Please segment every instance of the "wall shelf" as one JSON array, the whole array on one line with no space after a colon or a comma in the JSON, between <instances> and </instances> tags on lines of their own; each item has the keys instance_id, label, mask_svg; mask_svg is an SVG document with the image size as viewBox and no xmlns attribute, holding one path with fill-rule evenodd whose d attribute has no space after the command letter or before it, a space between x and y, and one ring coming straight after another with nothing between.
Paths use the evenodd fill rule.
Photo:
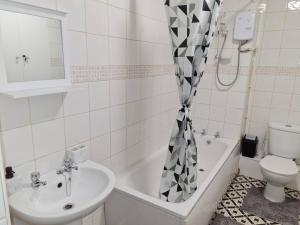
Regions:
<instances>
[{"instance_id":1,"label":"wall shelf","mask_svg":"<svg viewBox=\"0 0 300 225\"><path fill-rule=\"evenodd\" d=\"M66 93L69 91L70 87L53 87L49 88L33 89L18 91L10 91L0 93L11 98L16 99L31 97L37 96L48 95L64 93Z\"/></svg>"}]
</instances>

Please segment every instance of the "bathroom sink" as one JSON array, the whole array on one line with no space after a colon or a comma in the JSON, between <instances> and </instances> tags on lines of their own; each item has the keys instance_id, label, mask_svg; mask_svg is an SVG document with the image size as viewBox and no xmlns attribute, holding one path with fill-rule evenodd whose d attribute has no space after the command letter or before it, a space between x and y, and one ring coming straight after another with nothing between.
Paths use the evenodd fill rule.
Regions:
<instances>
[{"instance_id":1,"label":"bathroom sink","mask_svg":"<svg viewBox=\"0 0 300 225\"><path fill-rule=\"evenodd\" d=\"M9 197L9 203L14 216L30 224L43 225L52 225L67 224L86 216L101 206L112 191L115 183L115 176L110 170L100 165L89 161L87 161L78 165L78 170L72 171L71 194L68 198L66 191L66 180L64 175L57 175L56 171L52 171L42 176L41 180L47 181L47 185L34 189L29 185L18 192Z\"/></svg>"}]
</instances>

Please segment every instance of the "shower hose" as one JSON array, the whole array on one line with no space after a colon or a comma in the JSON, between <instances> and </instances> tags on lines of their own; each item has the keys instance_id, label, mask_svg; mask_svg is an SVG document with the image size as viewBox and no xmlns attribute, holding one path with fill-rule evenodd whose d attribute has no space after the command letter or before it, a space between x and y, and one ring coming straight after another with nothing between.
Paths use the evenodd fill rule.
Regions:
<instances>
[{"instance_id":1,"label":"shower hose","mask_svg":"<svg viewBox=\"0 0 300 225\"><path fill-rule=\"evenodd\" d=\"M246 40L243 44L242 41L239 41L238 50L238 57L237 68L234 80L228 83L221 81L219 73L219 69L221 61L222 55L227 38L227 34L224 34L223 36L224 38L220 51L219 55L217 57L216 74L216 76L218 83L225 87L229 87L234 85L236 82L238 78L239 74L240 66L240 62L241 46L248 42Z\"/></svg>"}]
</instances>

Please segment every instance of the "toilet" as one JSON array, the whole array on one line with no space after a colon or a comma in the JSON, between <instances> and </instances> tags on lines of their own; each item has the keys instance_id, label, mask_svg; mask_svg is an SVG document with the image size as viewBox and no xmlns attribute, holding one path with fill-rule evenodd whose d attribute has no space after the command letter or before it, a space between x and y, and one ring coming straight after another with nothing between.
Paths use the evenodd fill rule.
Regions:
<instances>
[{"instance_id":1,"label":"toilet","mask_svg":"<svg viewBox=\"0 0 300 225\"><path fill-rule=\"evenodd\" d=\"M276 123L269 123L269 142L268 155L263 158L260 162L261 171L264 177L267 182L264 192L264 197L269 200L273 202L282 202L285 200L285 196L284 187L295 179L298 172L298 168L295 162L296 159L300 159L300 126L288 124Z\"/></svg>"}]
</instances>

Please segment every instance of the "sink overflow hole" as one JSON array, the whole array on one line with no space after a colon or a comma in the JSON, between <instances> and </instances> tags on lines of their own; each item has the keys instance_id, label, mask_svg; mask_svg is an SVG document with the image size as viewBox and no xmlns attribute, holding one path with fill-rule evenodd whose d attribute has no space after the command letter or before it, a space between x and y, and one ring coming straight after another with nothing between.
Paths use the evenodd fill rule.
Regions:
<instances>
[{"instance_id":1,"label":"sink overflow hole","mask_svg":"<svg viewBox=\"0 0 300 225\"><path fill-rule=\"evenodd\" d=\"M64 205L63 209L65 210L69 210L73 208L74 206L75 205L71 203L67 203L69 204Z\"/></svg>"},{"instance_id":2,"label":"sink overflow hole","mask_svg":"<svg viewBox=\"0 0 300 225\"><path fill-rule=\"evenodd\" d=\"M205 170L201 168L199 170L200 172L204 172Z\"/></svg>"},{"instance_id":3,"label":"sink overflow hole","mask_svg":"<svg viewBox=\"0 0 300 225\"><path fill-rule=\"evenodd\" d=\"M57 184L57 188L61 188L62 187L62 183L61 182Z\"/></svg>"}]
</instances>

